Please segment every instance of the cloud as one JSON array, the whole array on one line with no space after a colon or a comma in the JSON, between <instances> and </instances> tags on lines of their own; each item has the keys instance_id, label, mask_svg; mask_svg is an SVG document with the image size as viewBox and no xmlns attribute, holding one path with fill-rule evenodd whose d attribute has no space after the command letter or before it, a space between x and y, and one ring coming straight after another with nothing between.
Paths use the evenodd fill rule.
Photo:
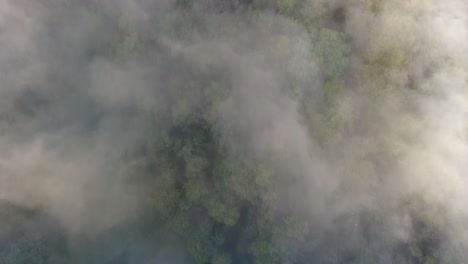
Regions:
<instances>
[{"instance_id":1,"label":"cloud","mask_svg":"<svg viewBox=\"0 0 468 264\"><path fill-rule=\"evenodd\" d=\"M206 0L184 11L175 8L175 1L17 1L0 0L0 198L17 206L44 211L59 221L74 250L79 253L80 238L105 234L145 217L154 185L138 169L145 160L141 153L155 131L160 131L205 107L207 90L224 84L225 90L209 115L220 141L226 142L231 159L250 159L273 171L274 185L278 197L267 202L278 215L297 214L310 225L310 236L300 248L322 263L339 263L339 259L325 262L329 256L342 256L348 251L357 256L367 249L377 263L391 263L410 254L399 248L418 243L419 224L433 222L435 247L452 260L462 259L467 237L465 222L467 140L466 136L468 23L467 4L460 0L436 1L334 1L327 4L322 1L304 1L304 13L311 17L307 26L270 10L251 15L239 4L225 9ZM324 22L338 10L342 17L340 21ZM159 112L177 121L160 118Z\"/></svg>"}]
</instances>

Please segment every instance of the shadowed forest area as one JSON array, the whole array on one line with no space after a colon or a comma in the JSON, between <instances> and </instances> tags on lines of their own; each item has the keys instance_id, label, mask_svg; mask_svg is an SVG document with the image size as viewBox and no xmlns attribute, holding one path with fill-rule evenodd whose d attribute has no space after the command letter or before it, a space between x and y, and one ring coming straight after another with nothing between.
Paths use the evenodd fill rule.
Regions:
<instances>
[{"instance_id":1,"label":"shadowed forest area","mask_svg":"<svg viewBox=\"0 0 468 264\"><path fill-rule=\"evenodd\" d=\"M468 263L468 162L468 2L459 0L141 0L0 0L0 263L179 264L308 264L388 264Z\"/></svg>"}]
</instances>

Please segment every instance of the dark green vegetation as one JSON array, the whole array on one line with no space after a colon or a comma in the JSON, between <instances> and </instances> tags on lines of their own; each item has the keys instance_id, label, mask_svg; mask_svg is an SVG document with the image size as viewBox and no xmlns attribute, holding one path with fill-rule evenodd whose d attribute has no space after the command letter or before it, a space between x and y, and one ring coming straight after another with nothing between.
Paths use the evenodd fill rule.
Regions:
<instances>
[{"instance_id":1,"label":"dark green vegetation","mask_svg":"<svg viewBox=\"0 0 468 264\"><path fill-rule=\"evenodd\" d=\"M8 203L2 203L0 206L0 223L2 227L2 232L0 235L0 259L1 263L59 263L64 261L67 251L66 239L57 221L43 213L28 209L24 209Z\"/></svg>"},{"instance_id":2,"label":"dark green vegetation","mask_svg":"<svg viewBox=\"0 0 468 264\"><path fill-rule=\"evenodd\" d=\"M20 217L21 226L0 236L0 251L0 263L195 263L199 264L352 263L465 263L459 250L464 244L454 244L445 228L450 221L443 205L432 200L425 190L407 188L406 153L426 124L418 119L422 114L415 101L438 92L431 85L432 72L456 66L446 58L426 58L422 54L425 42L410 38L419 31L402 6L401 18L386 24L380 20L382 12L391 12L393 1L377 0L324 1L312 0L123 1L116 5L98 1L44 0L45 37L36 38L49 68L46 80L35 80L26 91L0 110L9 130L24 131L22 120L40 120L32 124L42 133L68 128L80 138L92 137L104 130L105 125L116 119L122 123L111 140L114 150L106 153L125 165L124 176L103 178L103 182L118 181L138 197L139 210L129 218L94 234L67 238L68 232L36 212L0 208L0 221L12 221L10 217ZM120 207L119 202L110 203L92 213L104 214L106 207ZM36 229L47 234L13 234L17 229L26 233ZM128 140L125 134L140 133L137 140ZM75 143L69 140L63 149L73 148ZM86 188L100 190L89 183Z\"/></svg>"}]
</instances>

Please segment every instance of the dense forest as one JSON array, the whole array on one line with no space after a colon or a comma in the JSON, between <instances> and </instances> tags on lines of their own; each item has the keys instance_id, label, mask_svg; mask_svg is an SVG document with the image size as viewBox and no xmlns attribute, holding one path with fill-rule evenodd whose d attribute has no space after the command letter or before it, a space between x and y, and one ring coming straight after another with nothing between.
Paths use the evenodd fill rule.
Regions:
<instances>
[{"instance_id":1,"label":"dense forest","mask_svg":"<svg viewBox=\"0 0 468 264\"><path fill-rule=\"evenodd\" d=\"M362 264L366 263L451 264L468 262L468 165L468 2L459 0L79 0L0 0L0 263L192 264L272 264L279 263Z\"/></svg>"}]
</instances>

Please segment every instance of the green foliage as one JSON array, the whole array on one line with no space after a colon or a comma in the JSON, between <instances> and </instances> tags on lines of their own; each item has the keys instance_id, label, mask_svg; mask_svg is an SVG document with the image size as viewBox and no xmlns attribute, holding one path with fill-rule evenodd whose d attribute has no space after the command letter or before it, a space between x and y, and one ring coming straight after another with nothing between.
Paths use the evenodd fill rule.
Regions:
<instances>
[{"instance_id":1,"label":"green foliage","mask_svg":"<svg viewBox=\"0 0 468 264\"><path fill-rule=\"evenodd\" d=\"M227 226L234 226L238 220L240 215L235 205L229 204L224 202L220 199L221 197L212 196L209 200L206 205L205 205L208 211L208 214L212 217L214 221L225 224Z\"/></svg>"},{"instance_id":2,"label":"green foliage","mask_svg":"<svg viewBox=\"0 0 468 264\"><path fill-rule=\"evenodd\" d=\"M272 240L267 237L263 238L260 238L252 244L251 251L252 253L255 257L255 263L258 264L265 264L272 263L270 264L279 263L280 259L274 248L274 245L272 244Z\"/></svg>"},{"instance_id":3,"label":"green foliage","mask_svg":"<svg viewBox=\"0 0 468 264\"><path fill-rule=\"evenodd\" d=\"M350 48L349 44L346 40L346 36L344 33L322 28L313 28L309 28L313 53L315 54L322 70L326 75L331 77L340 76L346 68L348 64L348 56L350 52Z\"/></svg>"},{"instance_id":4,"label":"green foliage","mask_svg":"<svg viewBox=\"0 0 468 264\"><path fill-rule=\"evenodd\" d=\"M204 241L197 239L190 239L188 242L188 249L194 258L196 262L201 264L203 263L207 263L210 258L212 249L212 246L208 243Z\"/></svg>"},{"instance_id":5,"label":"green foliage","mask_svg":"<svg viewBox=\"0 0 468 264\"><path fill-rule=\"evenodd\" d=\"M383 8L384 2L383 0L367 0L366 4L367 4L368 7L372 12L373 13L377 15L377 14L381 13Z\"/></svg>"},{"instance_id":6,"label":"green foliage","mask_svg":"<svg viewBox=\"0 0 468 264\"><path fill-rule=\"evenodd\" d=\"M279 0L278 5L279 12L286 15L292 15L296 8L298 4L298 1L296 0Z\"/></svg>"},{"instance_id":7,"label":"green foliage","mask_svg":"<svg viewBox=\"0 0 468 264\"><path fill-rule=\"evenodd\" d=\"M187 198L190 202L194 204L198 204L201 202L202 198L206 196L209 193L205 185L201 181L194 179L190 179L185 183L184 188L184 190L187 196Z\"/></svg>"},{"instance_id":8,"label":"green foliage","mask_svg":"<svg viewBox=\"0 0 468 264\"><path fill-rule=\"evenodd\" d=\"M386 197L389 193L375 194L381 185L393 182L386 170L391 166L397 173L404 165L401 158L406 142L419 142L416 138L425 127L414 115L392 117L389 122L382 106L393 107L391 113L403 111L404 106L415 112L422 111L417 106L404 104L399 99L417 92L435 93L432 77L421 78L413 84L410 79L413 73L425 75L417 64L432 60L429 56L441 56L438 52L400 45L384 32L358 32L369 36L369 45L352 50L357 45L342 27L348 6L358 2L358 8L349 10L354 23L370 23L372 16L379 17L380 25L396 21L392 12L385 13L385 0L341 1L311 0L215 0L211 1L177 0L168 2L168 9L154 17L137 8L140 3L130 4L145 17L129 19L123 10L114 10L116 17L107 17L102 21L116 26L101 36L106 42L84 53L92 60L99 49L105 50L102 55L117 65L141 66L145 72L147 66L157 65L141 77L145 87L128 96L137 102L142 94L158 94L153 106L140 108L131 104L119 103L115 114L152 116L145 120L152 131L138 131L137 161L130 165L136 183L142 173L151 197L142 206L156 223L168 228L188 250L196 263L228 264L233 263L308 263L303 260L327 250L323 261L307 260L312 263L382 263L373 244L376 231L388 232L389 214L405 215L414 234L401 241L391 241L383 251L397 251L394 263L442 263L442 230L448 224L437 204L430 203L419 193L398 204L383 205L388 212L380 212L370 194ZM358 223L353 231L333 230L333 223L319 224L330 228L326 230L314 230L314 223L322 216L309 215L308 206L320 204L319 213L329 208L339 215L348 201L334 202L339 197L347 197L348 192L358 192L356 203L367 209L355 212L342 212L347 222ZM0 257L8 263L48 263L43 240L20 240L0 247ZM307 140L296 150L297 140L285 125L278 132L280 140L273 138L263 150L263 136L269 137L270 129L283 121L282 106L289 111L285 117L293 123L292 130L304 124ZM323 158L331 162L323 175L333 174L333 195L322 195L318 182L314 193L294 193L322 180L321 170L315 175L313 167ZM316 248L316 239L327 245L340 245L341 235L352 237L358 232L356 245L328 249ZM454 59L445 58L432 68L442 72L456 71L459 66ZM32 73L61 82L55 72L41 69ZM90 1L91 17L99 17L100 1ZM350 93L359 98L359 107L348 106L345 100ZM413 66L413 49L426 54ZM8 112L20 102L7 102L1 112ZM367 10L369 16L362 19L352 12ZM149 138L147 142L140 142L140 133ZM411 88L412 92L400 92L402 87ZM132 138L135 127L128 127L129 134ZM66 6L73 7L73 0L66 0ZM26 135L30 129L29 123L23 128ZM112 120L103 129L108 129L114 125ZM358 61L351 69L350 59ZM309 160L310 156L317 156L317 162ZM443 83L445 76L439 76L438 82ZM357 113L348 114L348 107ZM124 87L132 93L134 87ZM244 111L245 104L253 108ZM305 201L299 206L298 197Z\"/></svg>"},{"instance_id":9,"label":"green foliage","mask_svg":"<svg viewBox=\"0 0 468 264\"><path fill-rule=\"evenodd\" d=\"M258 167L254 173L255 177L254 182L255 180L255 184L260 188L263 188L267 187L271 185L272 175L270 171L263 167Z\"/></svg>"},{"instance_id":10,"label":"green foliage","mask_svg":"<svg viewBox=\"0 0 468 264\"><path fill-rule=\"evenodd\" d=\"M215 254L213 258L211 263L216 264L231 264L232 262L230 256L226 254Z\"/></svg>"},{"instance_id":11,"label":"green foliage","mask_svg":"<svg viewBox=\"0 0 468 264\"><path fill-rule=\"evenodd\" d=\"M387 76L393 71L400 69L405 66L411 61L407 54L404 53L404 51L396 49L390 49L377 52L375 55L371 56L370 61L371 59L370 66L371 70L373 75L378 73L384 76Z\"/></svg>"},{"instance_id":12,"label":"green foliage","mask_svg":"<svg viewBox=\"0 0 468 264\"><path fill-rule=\"evenodd\" d=\"M396 71L409 65L411 58L406 52L393 48L375 51L365 51L364 62L351 72L349 67L351 48L350 40L345 33L332 28L327 4L323 1L280 0L276 1L252 1L249 6L237 9L224 22L215 11L205 11L191 1L179 1L175 8L158 19L159 39L152 42L147 40L129 25L124 26L114 52L121 61L129 61L145 52L146 45L158 45L176 66L178 77L168 84L167 95L155 111L157 131L148 150L150 174L154 177L154 206L158 215L186 245L196 263L230 264L240 258L247 259L245 263L271 264L278 263L299 263L302 246L313 231L306 217L292 209L277 208L294 206L287 201L289 185L301 181L276 168L289 157L282 149L271 146L271 156L259 158L240 143L243 134L235 130L236 126L225 122L222 117L233 93L234 77L238 69L232 70L222 62L234 53L247 54L244 44L251 41L243 35L239 45L227 50L228 57L217 58L209 53L196 62L191 57L200 52L198 47L171 47L174 38L183 45L198 37L208 35L226 43L238 38L239 27L254 26L262 19L265 10L273 10L292 21L292 25L307 29L302 34L306 53L312 53L293 69L305 71L299 74L285 70L284 63L291 56L297 43L297 32L289 32L287 27L274 30L285 31L271 38L274 43L265 47L254 47L262 62L274 68L284 70L283 95L298 104L300 120L307 127L311 137L325 153L339 153L337 159L348 170L340 172L344 183L358 179L366 190L372 190L380 184L376 156L394 154L398 146L390 147L392 139L383 140L383 147L377 144L380 139L369 138L365 135L353 135L352 149L342 142L350 131L360 131L359 123L345 115L343 99L348 89L354 88L346 82L357 83L356 92L369 101L367 110L376 109L387 95L384 90L392 85L389 81ZM436 245L437 231L441 224L431 222L432 216L417 216L424 225L420 234L405 246L420 263L435 263L438 258L426 253L422 245L427 242ZM365 245L352 263L378 263L378 258L370 253ZM361 214L361 221L371 226L382 224L385 220L367 212ZM370 0L365 2L375 15L382 11L382 1ZM329 256L332 262L343 262L339 256ZM309 73L315 64L321 73ZM365 115L376 117L379 111L371 111ZM222 2L224 9L231 2ZM241 232L248 229L248 235ZM239 16L248 21L240 21ZM345 186L342 190L349 191Z\"/></svg>"}]
</instances>

